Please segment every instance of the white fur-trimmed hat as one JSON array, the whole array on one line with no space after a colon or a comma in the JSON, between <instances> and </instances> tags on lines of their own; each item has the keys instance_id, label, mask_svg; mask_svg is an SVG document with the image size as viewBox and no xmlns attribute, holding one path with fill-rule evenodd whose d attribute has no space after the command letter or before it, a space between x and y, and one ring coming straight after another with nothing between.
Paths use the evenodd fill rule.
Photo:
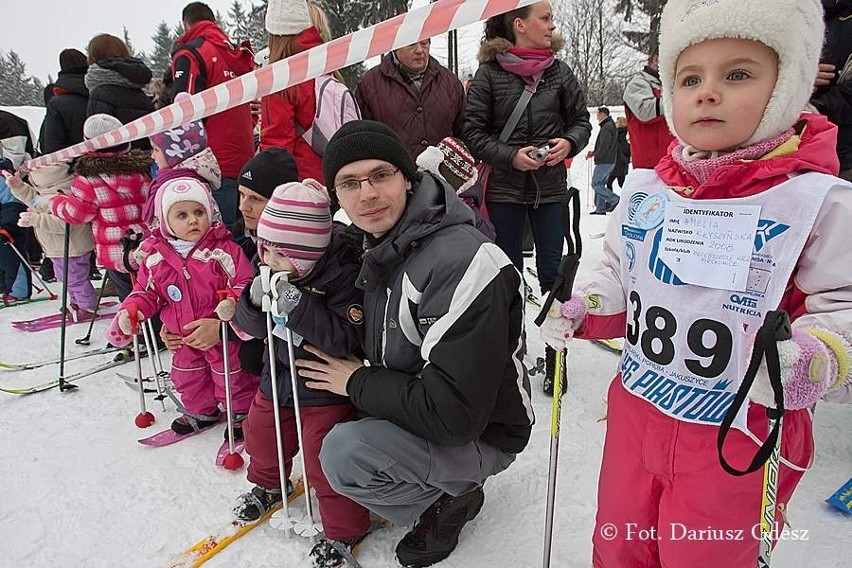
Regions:
<instances>
[{"instance_id":1,"label":"white fur-trimmed hat","mask_svg":"<svg viewBox=\"0 0 852 568\"><path fill-rule=\"evenodd\" d=\"M165 238L174 238L174 232L168 223L168 217L169 211L174 204L183 201L199 202L205 209L211 224L214 222L214 209L212 197L205 185L197 180L189 177L184 178L180 177L166 181L159 189L155 198L155 210L161 233Z\"/></svg>"},{"instance_id":2,"label":"white fur-trimmed hat","mask_svg":"<svg viewBox=\"0 0 852 568\"><path fill-rule=\"evenodd\" d=\"M818 68L824 33L823 13L820 0L669 0L662 13L659 55L659 69L663 90L662 100L666 119L672 132L676 134L672 114L672 96L677 59L682 51L691 45L707 40L722 38L739 38L759 41L774 50L778 57L778 78L762 119L752 137L741 146L745 147L776 136L788 129L794 124L810 99Z\"/></svg>"},{"instance_id":3,"label":"white fur-trimmed hat","mask_svg":"<svg viewBox=\"0 0 852 568\"><path fill-rule=\"evenodd\" d=\"M297 35L301 32L313 26L310 16L306 0L269 0L265 20L265 27L267 32L274 35Z\"/></svg>"}]
</instances>

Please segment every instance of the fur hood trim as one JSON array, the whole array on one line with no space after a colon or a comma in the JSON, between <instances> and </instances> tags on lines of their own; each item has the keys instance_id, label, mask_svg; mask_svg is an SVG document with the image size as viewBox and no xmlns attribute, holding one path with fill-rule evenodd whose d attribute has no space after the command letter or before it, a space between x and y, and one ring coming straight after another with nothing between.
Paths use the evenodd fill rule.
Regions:
<instances>
[{"instance_id":1,"label":"fur hood trim","mask_svg":"<svg viewBox=\"0 0 852 568\"><path fill-rule=\"evenodd\" d=\"M506 52L514 46L510 41L504 38L494 38L489 40L484 40L480 45L478 60L480 64L496 60L497 55ZM564 39L558 35L553 35L551 42L550 50L556 55L564 46Z\"/></svg>"},{"instance_id":2,"label":"fur hood trim","mask_svg":"<svg viewBox=\"0 0 852 568\"><path fill-rule=\"evenodd\" d=\"M101 154L97 153L84 155L79 158L75 167L75 174L88 177L103 175L128 174L138 173L149 174L153 160L147 151L139 150L132 150L126 153L116 154Z\"/></svg>"}]
</instances>

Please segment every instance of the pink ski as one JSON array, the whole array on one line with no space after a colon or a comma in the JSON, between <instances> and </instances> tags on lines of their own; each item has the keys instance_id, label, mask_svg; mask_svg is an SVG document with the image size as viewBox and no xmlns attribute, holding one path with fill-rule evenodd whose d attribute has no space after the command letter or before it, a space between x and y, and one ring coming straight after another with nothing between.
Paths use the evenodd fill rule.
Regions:
<instances>
[{"instance_id":1,"label":"pink ski","mask_svg":"<svg viewBox=\"0 0 852 568\"><path fill-rule=\"evenodd\" d=\"M137 440L140 444L152 447L161 447L173 444L183 440L214 429L214 427L211 427L187 434L179 434L173 431L171 428L164 430L149 437ZM220 417L220 423L224 418Z\"/></svg>"},{"instance_id":2,"label":"pink ski","mask_svg":"<svg viewBox=\"0 0 852 568\"><path fill-rule=\"evenodd\" d=\"M229 442L226 438L218 450L215 462L216 466L223 466L225 458L230 453ZM244 451L245 444L244 440L236 440L235 443L235 453L240 454Z\"/></svg>"},{"instance_id":3,"label":"pink ski","mask_svg":"<svg viewBox=\"0 0 852 568\"><path fill-rule=\"evenodd\" d=\"M62 313L57 313L29 320L14 321L10 324L16 329L29 332L36 332L61 327L62 317ZM115 312L98 313L97 320L105 319L114 317ZM66 325L70 326L80 323L87 323L91 320L84 320L76 322L69 316L66 321ZM101 305L102 308L111 307L117 305L117 302L107 302Z\"/></svg>"}]
</instances>

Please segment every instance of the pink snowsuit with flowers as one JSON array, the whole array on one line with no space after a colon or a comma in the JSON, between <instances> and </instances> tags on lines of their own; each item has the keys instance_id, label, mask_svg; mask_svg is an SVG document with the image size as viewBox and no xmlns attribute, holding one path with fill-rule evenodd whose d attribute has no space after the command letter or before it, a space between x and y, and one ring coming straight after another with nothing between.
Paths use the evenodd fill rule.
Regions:
<instances>
[{"instance_id":1,"label":"pink snowsuit with flowers","mask_svg":"<svg viewBox=\"0 0 852 568\"><path fill-rule=\"evenodd\" d=\"M162 235L158 230L141 245L146 254L139 271L136 286L122 304L123 309L130 303L135 303L145 318L161 309L160 316L164 326L173 334L185 335L184 325L202 318L216 318L214 310L220 300L216 291L232 290L237 298L246 285L251 283L253 276L252 266L224 226L216 221L184 259ZM219 343L206 352L183 344L173 355L171 377L187 413L209 415L215 413L219 403L225 404L223 344ZM228 342L233 411L239 413L247 413L258 387L260 378L241 370L239 357L240 342L236 338Z\"/></svg>"}]
</instances>

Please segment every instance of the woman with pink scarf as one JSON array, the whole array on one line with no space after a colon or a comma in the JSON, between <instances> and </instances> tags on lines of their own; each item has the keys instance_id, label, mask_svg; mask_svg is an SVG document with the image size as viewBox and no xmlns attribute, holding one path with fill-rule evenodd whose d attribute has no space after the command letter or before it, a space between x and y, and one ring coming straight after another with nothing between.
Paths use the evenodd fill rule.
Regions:
<instances>
[{"instance_id":1,"label":"woman with pink scarf","mask_svg":"<svg viewBox=\"0 0 852 568\"><path fill-rule=\"evenodd\" d=\"M537 271L542 293L549 291L555 281L563 249L561 202L567 191L567 172L564 159L577 155L589 142L591 127L584 94L572 70L555 56L563 41L555 35L551 3L543 1L487 20L479 56L480 66L468 91L463 137L474 156L492 167L485 191L487 209L497 234L496 242L523 274L522 240L525 218L529 216L535 242ZM515 126L505 135L503 131L525 90L534 91ZM555 351L547 348L545 390L552 389L552 376Z\"/></svg>"}]
</instances>

